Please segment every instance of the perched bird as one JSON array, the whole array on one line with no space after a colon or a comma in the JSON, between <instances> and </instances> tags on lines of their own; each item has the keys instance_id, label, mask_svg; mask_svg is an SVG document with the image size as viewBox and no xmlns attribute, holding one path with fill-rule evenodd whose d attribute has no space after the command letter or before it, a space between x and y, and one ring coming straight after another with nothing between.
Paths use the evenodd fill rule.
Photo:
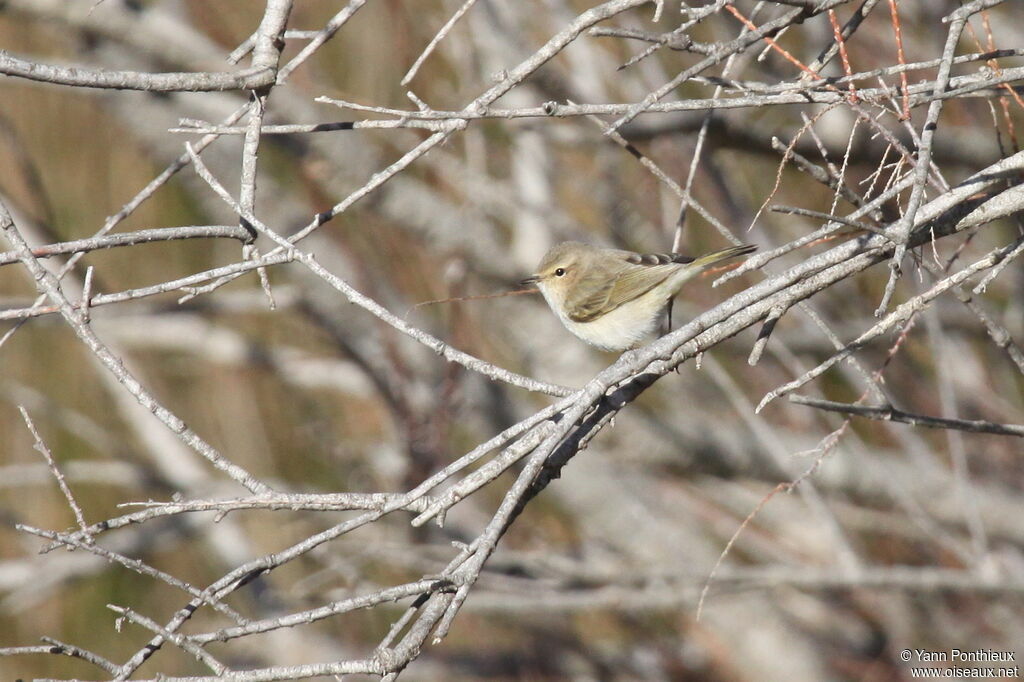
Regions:
<instances>
[{"instance_id":1,"label":"perched bird","mask_svg":"<svg viewBox=\"0 0 1024 682\"><path fill-rule=\"evenodd\" d=\"M708 267L725 260L750 253L758 247L751 245L736 246L695 258L677 254L642 254L569 241L553 246L543 258L535 274L523 281L524 285L535 284L566 328L582 340L603 350L620 351L634 347L657 325L662 314L684 283Z\"/></svg>"}]
</instances>

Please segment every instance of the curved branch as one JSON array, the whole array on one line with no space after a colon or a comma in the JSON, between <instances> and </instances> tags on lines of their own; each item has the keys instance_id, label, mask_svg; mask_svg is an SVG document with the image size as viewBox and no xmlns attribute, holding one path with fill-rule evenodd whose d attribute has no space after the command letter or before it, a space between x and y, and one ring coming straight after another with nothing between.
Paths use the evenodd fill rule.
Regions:
<instances>
[{"instance_id":1,"label":"curved branch","mask_svg":"<svg viewBox=\"0 0 1024 682\"><path fill-rule=\"evenodd\" d=\"M156 92L202 92L258 89L274 83L277 71L269 68L246 69L235 72L173 72L159 73L66 67L25 60L0 51L0 74L51 84L78 87Z\"/></svg>"},{"instance_id":2,"label":"curved branch","mask_svg":"<svg viewBox=\"0 0 1024 682\"><path fill-rule=\"evenodd\" d=\"M97 250L148 243L201 238L232 238L243 242L249 240L249 233L241 226L221 225L206 225L202 226L185 226L165 228L157 228L58 243L32 248L30 253L37 258L46 258L73 253L83 253ZM20 261L17 251L0 252L0 266L11 264Z\"/></svg>"}]
</instances>

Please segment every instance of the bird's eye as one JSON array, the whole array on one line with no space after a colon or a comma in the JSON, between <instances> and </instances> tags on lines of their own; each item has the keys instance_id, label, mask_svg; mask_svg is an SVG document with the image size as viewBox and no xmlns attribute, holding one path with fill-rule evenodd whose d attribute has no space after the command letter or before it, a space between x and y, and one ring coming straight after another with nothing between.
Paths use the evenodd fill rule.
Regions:
<instances>
[{"instance_id":1,"label":"bird's eye","mask_svg":"<svg viewBox=\"0 0 1024 682\"><path fill-rule=\"evenodd\" d=\"M565 275L567 271L563 268L557 268L554 273L557 277L561 277Z\"/></svg>"}]
</instances>

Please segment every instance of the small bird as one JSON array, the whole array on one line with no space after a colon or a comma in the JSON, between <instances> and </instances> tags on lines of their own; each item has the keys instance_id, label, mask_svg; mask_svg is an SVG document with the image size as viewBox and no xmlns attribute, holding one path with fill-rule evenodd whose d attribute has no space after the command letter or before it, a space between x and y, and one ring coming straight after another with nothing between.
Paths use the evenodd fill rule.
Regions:
<instances>
[{"instance_id":1,"label":"small bird","mask_svg":"<svg viewBox=\"0 0 1024 682\"><path fill-rule=\"evenodd\" d=\"M524 285L535 284L565 327L582 340L603 350L621 351L635 347L656 325L669 303L685 282L716 263L753 252L758 247L751 245L736 246L695 258L679 254L642 254L570 241L553 246L543 258L535 274L522 281Z\"/></svg>"}]
</instances>

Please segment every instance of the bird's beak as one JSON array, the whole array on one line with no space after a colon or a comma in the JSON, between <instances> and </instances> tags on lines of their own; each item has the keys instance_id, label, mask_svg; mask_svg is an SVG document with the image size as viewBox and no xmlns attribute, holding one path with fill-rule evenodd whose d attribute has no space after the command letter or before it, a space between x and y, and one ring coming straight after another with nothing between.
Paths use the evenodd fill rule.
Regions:
<instances>
[{"instance_id":1,"label":"bird's beak","mask_svg":"<svg viewBox=\"0 0 1024 682\"><path fill-rule=\"evenodd\" d=\"M524 279L520 282L520 286L525 286L536 285L540 278L538 275L532 275Z\"/></svg>"}]
</instances>

